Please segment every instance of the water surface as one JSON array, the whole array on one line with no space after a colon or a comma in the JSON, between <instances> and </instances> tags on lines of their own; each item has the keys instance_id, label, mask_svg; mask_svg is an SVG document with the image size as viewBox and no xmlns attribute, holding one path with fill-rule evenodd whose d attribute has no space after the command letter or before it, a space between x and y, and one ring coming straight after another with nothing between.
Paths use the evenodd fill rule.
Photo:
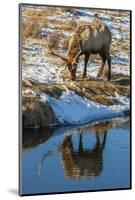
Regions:
<instances>
[{"instance_id":1,"label":"water surface","mask_svg":"<svg viewBox=\"0 0 135 200\"><path fill-rule=\"evenodd\" d=\"M21 155L22 159L21 169L22 179L22 194L54 193L61 192L66 192L77 191L114 189L129 188L130 186L130 121L129 117L117 118L105 120L102 120L79 127L75 126L38 129L23 129L23 146Z\"/></svg>"}]
</instances>

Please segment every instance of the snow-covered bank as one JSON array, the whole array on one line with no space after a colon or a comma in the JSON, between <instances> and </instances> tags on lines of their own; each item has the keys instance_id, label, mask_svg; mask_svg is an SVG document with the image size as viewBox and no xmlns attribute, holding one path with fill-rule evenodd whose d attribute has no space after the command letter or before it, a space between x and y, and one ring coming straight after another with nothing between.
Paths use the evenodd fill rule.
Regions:
<instances>
[{"instance_id":1,"label":"snow-covered bank","mask_svg":"<svg viewBox=\"0 0 135 200\"><path fill-rule=\"evenodd\" d=\"M54 125L71 124L83 124L91 121L98 120L104 118L110 118L124 115L129 113L130 109L130 78L127 76L117 75L112 78L111 82L106 81L102 80L92 80L80 78L74 82L67 82L60 84L52 83L48 84L33 82L29 82L28 80L22 81L22 111L23 127L45 127Z\"/></svg>"},{"instance_id":2,"label":"snow-covered bank","mask_svg":"<svg viewBox=\"0 0 135 200\"><path fill-rule=\"evenodd\" d=\"M67 56L67 51L68 47L65 48L64 45L67 41L67 45L71 36L74 32L75 28L73 25L74 23L79 26L81 24L90 23L95 13L99 15L104 23L110 28L112 35L111 55L112 57L112 65L111 69L112 75L117 74L130 75L130 12L122 12L110 10L81 9L77 8L69 10L65 10L60 8L55 10L55 12L49 12L47 7L28 6L24 6L22 14L23 16L23 22L25 22L27 27L29 22L33 23L33 17L38 19L37 25L40 22L42 25L39 26L36 34L34 37L26 37L23 41L21 49L22 51L22 61L21 65L22 73L22 80L28 80L33 81L39 83L62 83L66 81L64 80L70 79L70 75L64 71L66 63L64 63L61 59L49 54L48 53L47 37L53 33L55 35L59 34L58 43L55 47L56 52ZM96 57L88 63L87 72L87 76L90 78L96 78L99 68L102 59L96 59ZM82 55L78 64L77 72L77 76L82 75L84 67L84 61ZM68 74L67 75L66 79L64 79L64 73ZM53 41L54 37L53 35L52 39Z\"/></svg>"},{"instance_id":3,"label":"snow-covered bank","mask_svg":"<svg viewBox=\"0 0 135 200\"><path fill-rule=\"evenodd\" d=\"M22 113L23 127L44 127L59 124L83 124L97 119L114 117L123 115L130 110L130 28L130 12L126 11L118 12L120 11L107 10L72 8L72 9L44 7L28 6L24 6L22 13L22 19L23 28L22 32L21 55L22 93ZM66 56L68 55L68 47L70 39L77 27L83 24L91 23L92 18L96 13L109 28L112 34L111 57L111 80L107 82L107 70L108 72L107 62L101 77L97 78L98 71L101 64L101 59L99 55L91 55L90 60L88 63L86 78L81 78L84 70L84 55L80 56L79 62L77 67L76 76L76 81L71 81L70 73L66 67L67 63L55 55L51 54L48 47L48 43L56 53Z\"/></svg>"},{"instance_id":4,"label":"snow-covered bank","mask_svg":"<svg viewBox=\"0 0 135 200\"><path fill-rule=\"evenodd\" d=\"M53 109L55 115L58 120L61 124L82 124L95 120L103 118L119 116L124 115L124 112L129 110L130 108L129 98L121 96L117 96L116 99L122 104L109 106L102 105L100 104L87 99L84 97L79 96L72 91L67 91L69 92L63 92L62 96L58 99L49 96L44 93L40 95L42 103L43 102L48 102L49 104Z\"/></svg>"}]
</instances>

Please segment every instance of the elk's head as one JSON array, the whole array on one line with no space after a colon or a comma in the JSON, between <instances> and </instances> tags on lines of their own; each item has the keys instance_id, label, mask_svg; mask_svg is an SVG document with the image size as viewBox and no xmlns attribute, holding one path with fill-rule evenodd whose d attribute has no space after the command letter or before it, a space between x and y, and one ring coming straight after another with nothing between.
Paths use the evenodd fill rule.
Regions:
<instances>
[{"instance_id":1,"label":"elk's head","mask_svg":"<svg viewBox=\"0 0 135 200\"><path fill-rule=\"evenodd\" d=\"M76 78L76 74L77 64L79 62L73 62L73 58L68 57L66 62L66 66L68 69L70 73L72 81L73 80L77 79Z\"/></svg>"},{"instance_id":2,"label":"elk's head","mask_svg":"<svg viewBox=\"0 0 135 200\"><path fill-rule=\"evenodd\" d=\"M75 63L74 61L75 55L74 54L70 54L67 56L66 57L62 55L55 53L54 50L51 49L49 45L48 46L51 54L52 54L60 58L64 61L65 61L66 66L65 70L67 67L71 75L71 79L74 80L76 79L76 70L78 61L77 59Z\"/></svg>"}]
</instances>

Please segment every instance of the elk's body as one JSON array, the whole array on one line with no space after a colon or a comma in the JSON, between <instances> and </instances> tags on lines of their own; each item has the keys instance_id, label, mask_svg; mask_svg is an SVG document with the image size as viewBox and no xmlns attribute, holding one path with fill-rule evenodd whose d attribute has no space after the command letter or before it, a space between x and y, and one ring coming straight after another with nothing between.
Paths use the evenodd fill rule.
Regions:
<instances>
[{"instance_id":1,"label":"elk's body","mask_svg":"<svg viewBox=\"0 0 135 200\"><path fill-rule=\"evenodd\" d=\"M99 54L102 60L101 66L100 68L97 76L100 77L104 68L106 61L108 62L108 67L109 71L108 76L108 80L110 80L111 76L111 64L110 47L112 38L111 33L108 27L100 20L98 16L95 16L95 17L90 24L83 25L78 27L74 34L72 36L69 42L68 53L67 57L64 57L57 54L52 50L51 50L53 54L63 59L67 62L67 66L71 74L72 81L76 79L76 71L78 62L81 55L85 56L84 62L85 61L84 71L83 73L83 77L85 77L87 72L87 65L91 54Z\"/></svg>"}]
</instances>

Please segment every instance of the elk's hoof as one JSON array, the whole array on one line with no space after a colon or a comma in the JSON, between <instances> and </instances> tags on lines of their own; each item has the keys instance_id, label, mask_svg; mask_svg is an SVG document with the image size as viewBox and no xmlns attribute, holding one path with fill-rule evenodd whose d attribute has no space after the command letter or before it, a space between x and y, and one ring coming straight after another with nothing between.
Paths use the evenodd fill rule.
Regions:
<instances>
[{"instance_id":1,"label":"elk's hoof","mask_svg":"<svg viewBox=\"0 0 135 200\"><path fill-rule=\"evenodd\" d=\"M82 78L85 78L86 76L86 74L83 74Z\"/></svg>"},{"instance_id":2,"label":"elk's hoof","mask_svg":"<svg viewBox=\"0 0 135 200\"><path fill-rule=\"evenodd\" d=\"M97 75L97 78L100 78L101 76L101 74L99 72Z\"/></svg>"},{"instance_id":3,"label":"elk's hoof","mask_svg":"<svg viewBox=\"0 0 135 200\"><path fill-rule=\"evenodd\" d=\"M73 77L72 76L71 80L74 81L77 79Z\"/></svg>"},{"instance_id":4,"label":"elk's hoof","mask_svg":"<svg viewBox=\"0 0 135 200\"><path fill-rule=\"evenodd\" d=\"M112 80L111 79L111 77L108 77L108 81Z\"/></svg>"}]
</instances>

